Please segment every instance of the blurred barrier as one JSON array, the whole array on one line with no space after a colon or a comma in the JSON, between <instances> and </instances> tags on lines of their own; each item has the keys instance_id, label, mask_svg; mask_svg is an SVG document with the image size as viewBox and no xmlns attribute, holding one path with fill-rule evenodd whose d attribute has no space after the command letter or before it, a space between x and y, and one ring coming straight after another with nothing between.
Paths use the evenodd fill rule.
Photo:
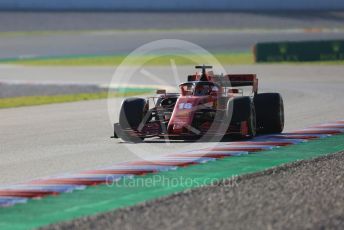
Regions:
<instances>
[{"instance_id":1,"label":"blurred barrier","mask_svg":"<svg viewBox=\"0 0 344 230\"><path fill-rule=\"evenodd\" d=\"M255 62L266 62L299 61L317 61L340 60L344 60L344 40L329 40L327 41L313 41L291 42L273 42L259 43L255 45L254 50Z\"/></svg>"},{"instance_id":2,"label":"blurred barrier","mask_svg":"<svg viewBox=\"0 0 344 230\"><path fill-rule=\"evenodd\" d=\"M186 0L104 0L24 0L0 0L0 10L77 10L122 11L202 11L200 10L206 11L211 10L215 11L236 10L248 10L252 11L259 10L339 10L344 9L344 0L290 0L286 1L270 0Z\"/></svg>"}]
</instances>

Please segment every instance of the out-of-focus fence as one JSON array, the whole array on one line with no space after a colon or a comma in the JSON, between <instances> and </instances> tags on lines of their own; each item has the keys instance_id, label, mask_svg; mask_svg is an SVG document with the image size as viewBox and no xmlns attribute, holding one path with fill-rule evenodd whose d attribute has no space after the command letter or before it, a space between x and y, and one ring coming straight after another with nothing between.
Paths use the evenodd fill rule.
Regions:
<instances>
[{"instance_id":1,"label":"out-of-focus fence","mask_svg":"<svg viewBox=\"0 0 344 230\"><path fill-rule=\"evenodd\" d=\"M344 60L344 40L331 40L327 41L313 41L291 42L273 42L259 43L254 47L255 61L258 62L275 62L292 61L296 62L303 61L317 61L340 60Z\"/></svg>"}]
</instances>

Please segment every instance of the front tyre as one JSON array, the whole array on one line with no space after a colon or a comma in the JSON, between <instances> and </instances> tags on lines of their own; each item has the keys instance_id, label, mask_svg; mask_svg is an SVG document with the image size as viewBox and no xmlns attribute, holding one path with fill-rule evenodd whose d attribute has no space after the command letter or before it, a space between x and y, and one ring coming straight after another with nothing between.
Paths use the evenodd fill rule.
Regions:
<instances>
[{"instance_id":1,"label":"front tyre","mask_svg":"<svg viewBox=\"0 0 344 230\"><path fill-rule=\"evenodd\" d=\"M142 98L128 98L123 101L121 107L119 119L119 126L121 131L117 132L118 137L119 137L123 140L129 142L140 142L144 139L143 138L133 134L137 132L140 125L149 108L148 109L148 104L146 100Z\"/></svg>"}]
</instances>

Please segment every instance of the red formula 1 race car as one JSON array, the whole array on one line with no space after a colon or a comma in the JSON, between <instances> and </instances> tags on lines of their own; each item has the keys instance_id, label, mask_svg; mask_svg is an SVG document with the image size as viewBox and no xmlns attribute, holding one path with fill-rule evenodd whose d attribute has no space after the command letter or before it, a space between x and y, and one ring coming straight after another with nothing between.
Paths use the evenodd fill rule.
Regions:
<instances>
[{"instance_id":1,"label":"red formula 1 race car","mask_svg":"<svg viewBox=\"0 0 344 230\"><path fill-rule=\"evenodd\" d=\"M153 137L176 139L184 139L232 135L237 137L248 138L254 137L258 133L278 133L282 132L284 125L284 110L282 97L277 93L258 93L258 80L255 74L240 74L214 75L212 71L206 71L212 66L195 66L202 71L188 77L188 81L180 85L180 93L166 93L166 90L157 90L157 96L146 98L131 98L125 99L122 103L120 111L119 122L114 124L114 138L121 138L125 141L136 142L142 141L144 138ZM246 86L251 86L248 95L245 97ZM152 100L154 105L150 106Z\"/></svg>"}]
</instances>

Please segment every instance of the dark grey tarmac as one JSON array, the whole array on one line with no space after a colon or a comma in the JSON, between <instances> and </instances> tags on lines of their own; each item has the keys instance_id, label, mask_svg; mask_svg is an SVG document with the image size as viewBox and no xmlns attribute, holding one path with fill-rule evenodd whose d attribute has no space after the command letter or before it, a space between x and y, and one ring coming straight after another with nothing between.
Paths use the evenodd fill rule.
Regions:
<instances>
[{"instance_id":1,"label":"dark grey tarmac","mask_svg":"<svg viewBox=\"0 0 344 230\"><path fill-rule=\"evenodd\" d=\"M93 31L73 33L61 33L39 34L8 36L0 36L0 59L23 58L55 57L62 56L97 55L126 55L143 45L161 39L178 39L188 41L200 46L212 53L224 53L251 52L254 45L258 42L285 41L320 40L337 39L344 39L344 31L305 32L303 31L229 31L225 30L215 31L202 30L198 31L187 31L177 30L175 31Z\"/></svg>"},{"instance_id":2,"label":"dark grey tarmac","mask_svg":"<svg viewBox=\"0 0 344 230\"><path fill-rule=\"evenodd\" d=\"M258 28L271 29L310 28L334 28L343 27L344 19L344 12L331 12L325 11L313 12L297 11L299 12L286 11L282 12L274 11L266 12L0 12L0 31L20 31L83 30L136 29L178 29L182 28L187 29L191 28L194 29L226 29L230 28L239 29L247 28L254 29Z\"/></svg>"},{"instance_id":3,"label":"dark grey tarmac","mask_svg":"<svg viewBox=\"0 0 344 230\"><path fill-rule=\"evenodd\" d=\"M83 55L99 55L128 54L140 46L152 41L162 39L180 39L195 43L212 52L250 52L255 43L269 41L289 41L335 39L344 39L344 12L269 12L247 13L231 12L165 13L122 13L118 12L96 13L86 12L82 13L62 12L0 12L0 53L0 59ZM44 33L21 33L21 31L47 31ZM6 32L20 32L18 33L1 33Z\"/></svg>"},{"instance_id":4,"label":"dark grey tarmac","mask_svg":"<svg viewBox=\"0 0 344 230\"><path fill-rule=\"evenodd\" d=\"M334 154L308 161L302 161L282 166L259 173L248 175L225 181L219 184L191 190L131 207L90 217L83 218L64 223L49 226L44 229L53 229L57 230L68 229L161 229L169 230L176 229L289 229L343 229L344 225L344 152Z\"/></svg>"},{"instance_id":5,"label":"dark grey tarmac","mask_svg":"<svg viewBox=\"0 0 344 230\"><path fill-rule=\"evenodd\" d=\"M112 135L114 121L118 122L119 109L122 98L88 101L16 108L1 109L0 136L0 185L24 182L34 179L64 173L74 173L103 166L110 166L120 162L137 160L146 157L156 157L172 153L201 148L199 144L208 145L208 143L183 143L146 142L138 144L132 144L108 138ZM224 66L227 73L256 73L259 79L260 92L278 92L282 94L285 105L285 132L291 131L326 122L336 121L344 118L344 92L343 88L344 82L343 74L344 70L343 65L309 65L265 64L261 65ZM155 85L154 88L166 88L174 87L185 80L187 75L194 70L194 66L178 66L176 80L171 66L143 67L144 70L154 76L159 76L158 80L151 76L140 73L140 68L132 77L128 76L127 81L117 77L111 78L116 68L112 67L39 67L0 66L0 81L12 84L36 83L47 84L93 84L105 87L112 85ZM169 88L167 92L177 92Z\"/></svg>"}]
</instances>

